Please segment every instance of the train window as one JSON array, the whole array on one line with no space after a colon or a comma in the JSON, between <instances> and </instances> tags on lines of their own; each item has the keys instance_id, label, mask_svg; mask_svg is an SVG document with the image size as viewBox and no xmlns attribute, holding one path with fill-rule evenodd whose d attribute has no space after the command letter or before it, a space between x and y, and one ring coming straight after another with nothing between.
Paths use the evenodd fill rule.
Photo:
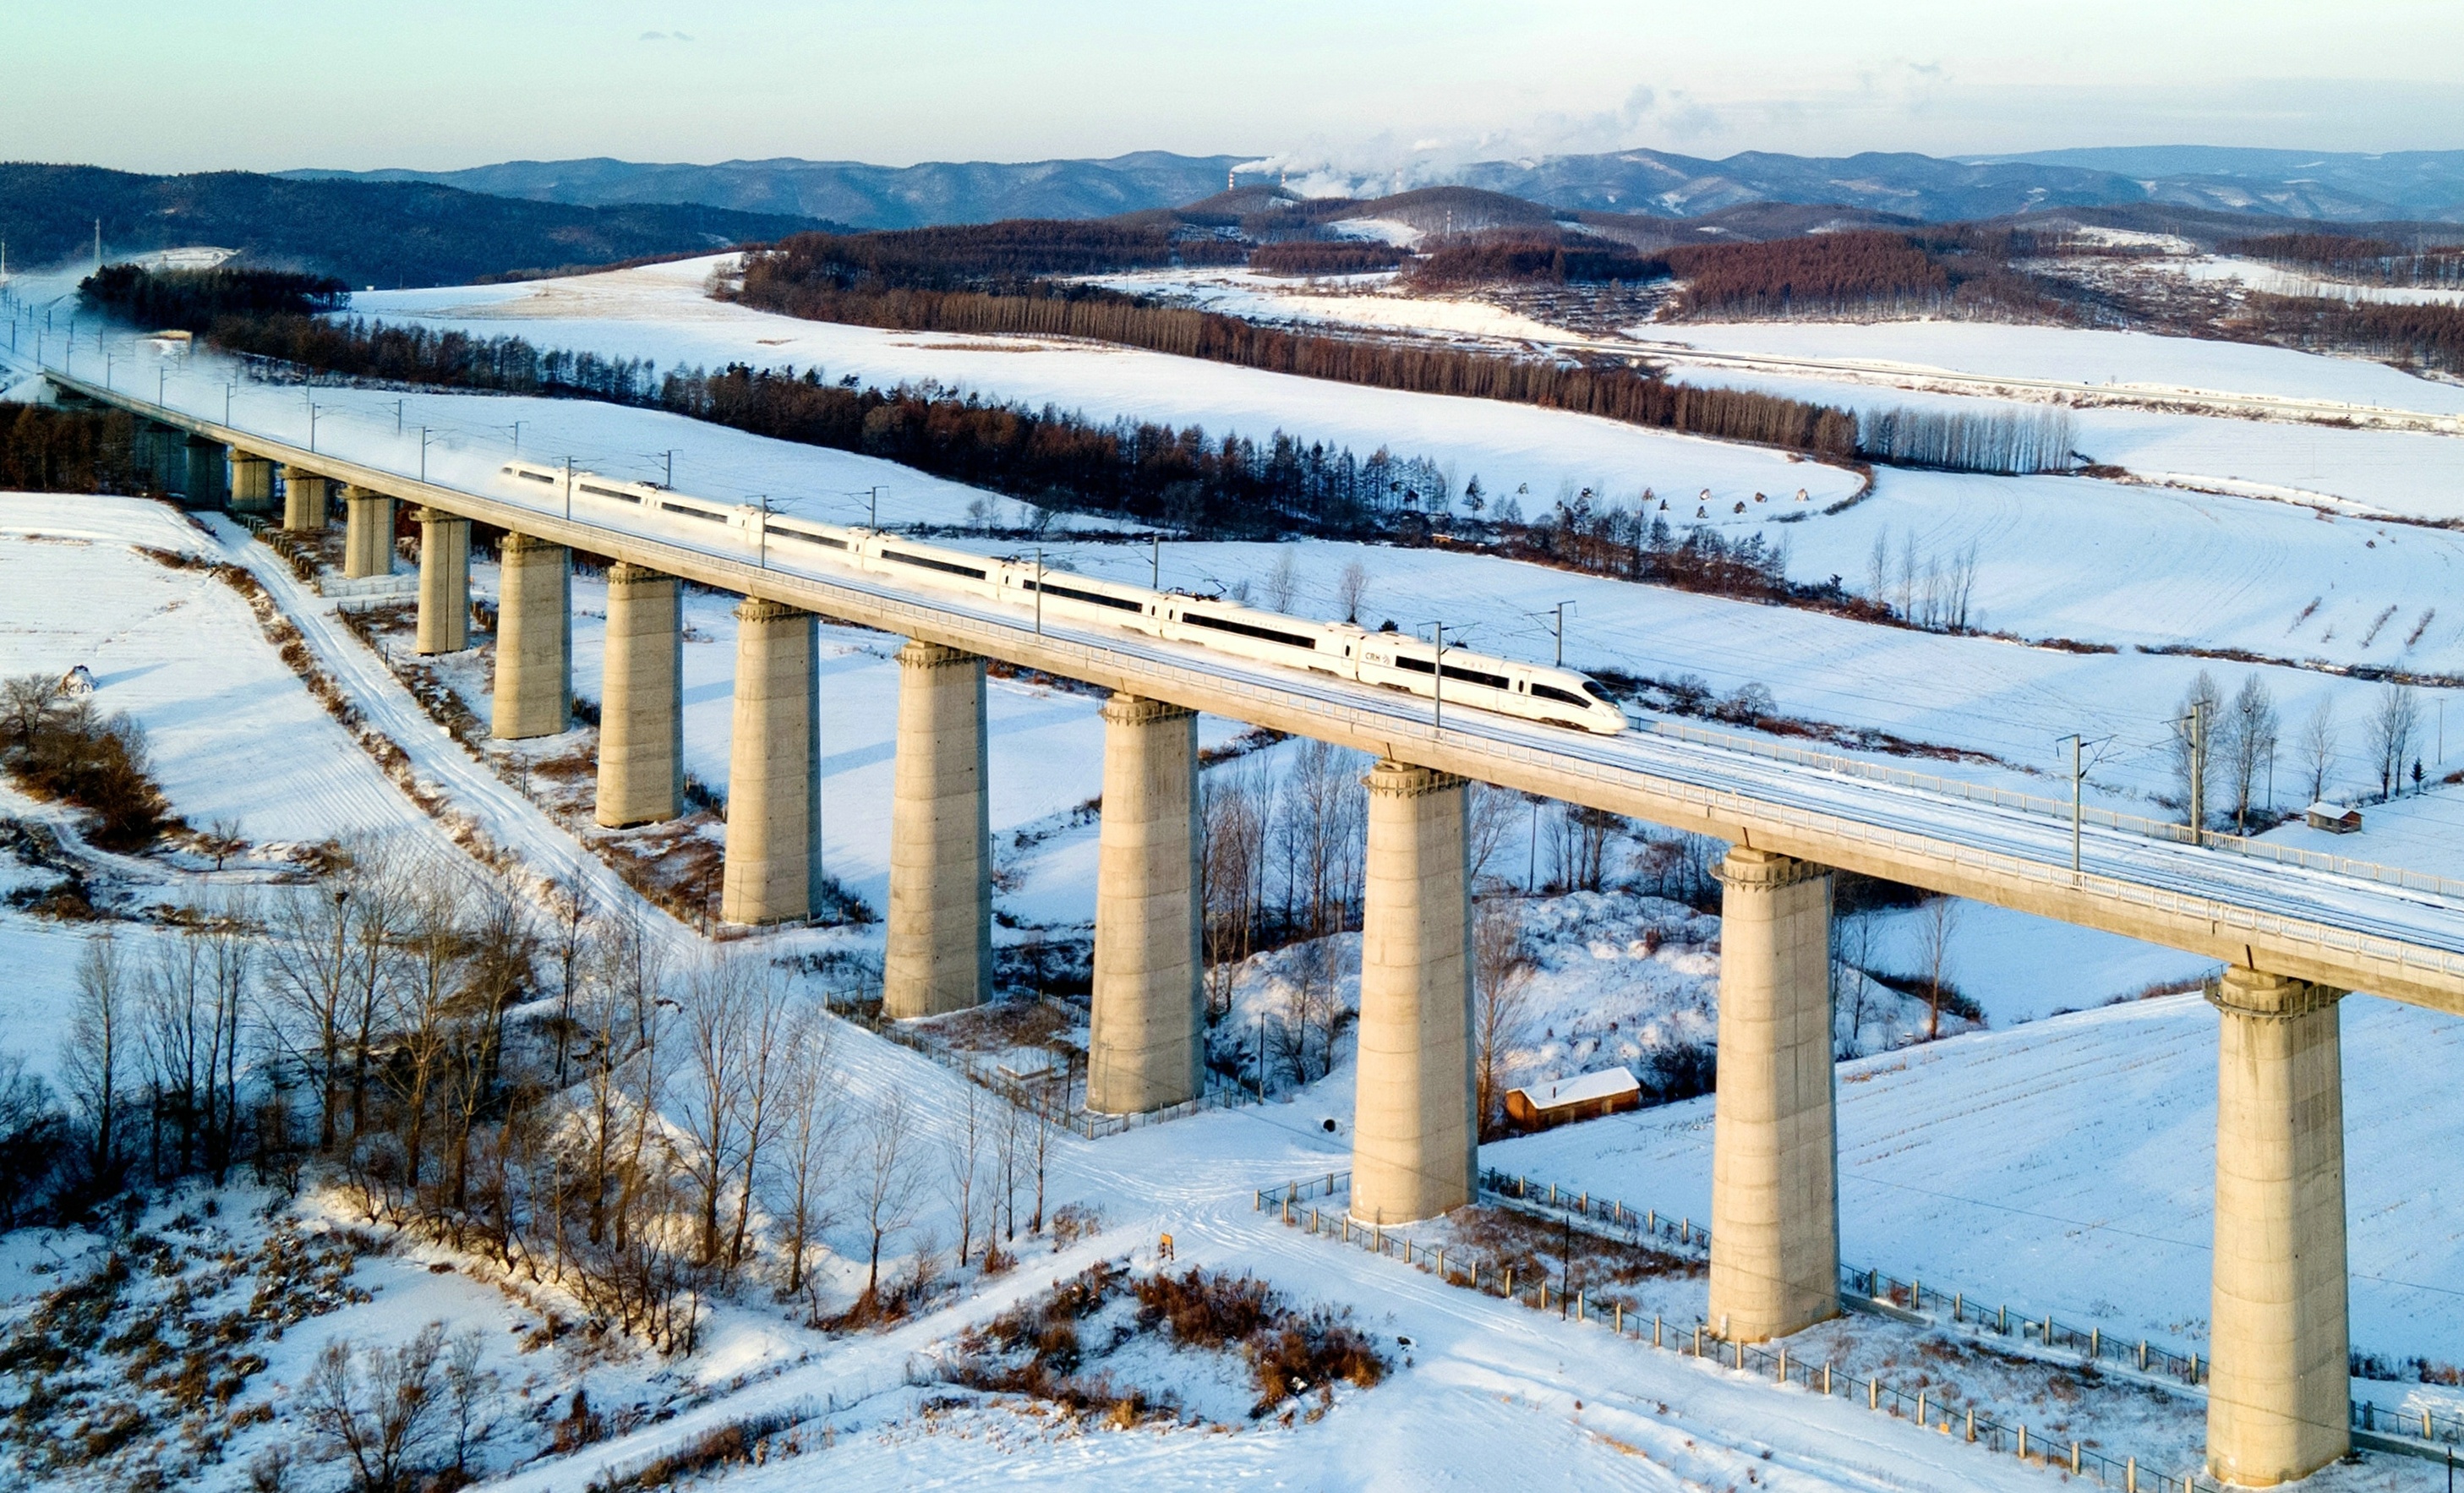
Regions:
<instances>
[{"instance_id":1,"label":"train window","mask_svg":"<svg viewBox=\"0 0 2464 1493\"><path fill-rule=\"evenodd\" d=\"M663 511L682 516L714 522L726 522L725 515L708 512L700 509L671 502L663 502L659 505Z\"/></svg>"},{"instance_id":2,"label":"train window","mask_svg":"<svg viewBox=\"0 0 2464 1493\"><path fill-rule=\"evenodd\" d=\"M781 527L770 530L779 537L843 551L847 547L845 541L838 539Z\"/></svg>"},{"instance_id":3,"label":"train window","mask_svg":"<svg viewBox=\"0 0 2464 1493\"><path fill-rule=\"evenodd\" d=\"M1030 580L1026 582L1030 589L1037 589L1048 595L1112 608L1130 611L1143 611L1143 604L1137 601L1051 583L1048 580L1040 582Z\"/></svg>"},{"instance_id":4,"label":"train window","mask_svg":"<svg viewBox=\"0 0 2464 1493\"><path fill-rule=\"evenodd\" d=\"M642 500L638 495L622 491L585 482L579 485L582 493L637 504Z\"/></svg>"},{"instance_id":5,"label":"train window","mask_svg":"<svg viewBox=\"0 0 2464 1493\"><path fill-rule=\"evenodd\" d=\"M1530 692L1537 697L1579 708L1587 708L1595 702L1573 692L1546 684L1535 682L1530 686Z\"/></svg>"},{"instance_id":6,"label":"train window","mask_svg":"<svg viewBox=\"0 0 2464 1493\"><path fill-rule=\"evenodd\" d=\"M555 475L528 471L516 470L513 474L522 479L552 486L557 484L559 480Z\"/></svg>"},{"instance_id":7,"label":"train window","mask_svg":"<svg viewBox=\"0 0 2464 1493\"><path fill-rule=\"evenodd\" d=\"M885 549L882 553L885 559L911 565L979 580L986 579L983 569L975 568L920 555Z\"/></svg>"},{"instance_id":8,"label":"train window","mask_svg":"<svg viewBox=\"0 0 2464 1493\"><path fill-rule=\"evenodd\" d=\"M1317 644L1315 639L1241 622L1233 619L1208 616L1202 613L1185 612L1181 620L1188 624L1308 650L1315 650Z\"/></svg>"}]
</instances>

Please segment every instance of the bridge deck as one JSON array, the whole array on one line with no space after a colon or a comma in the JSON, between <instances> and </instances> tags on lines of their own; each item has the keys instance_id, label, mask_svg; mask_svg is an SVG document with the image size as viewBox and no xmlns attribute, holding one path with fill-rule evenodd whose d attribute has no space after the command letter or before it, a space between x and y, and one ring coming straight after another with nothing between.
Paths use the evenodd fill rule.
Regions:
<instances>
[{"instance_id":1,"label":"bridge deck","mask_svg":"<svg viewBox=\"0 0 2464 1493\"><path fill-rule=\"evenodd\" d=\"M2094 826L2083 832L2080 872L2071 871L2071 826L2057 819L1648 731L1606 738L1459 710L1436 723L1426 699L1082 624L1037 626L1026 610L935 594L820 560L781 563L726 535L649 515L567 514L501 484L487 493L423 480L205 419L46 368L55 385L176 428L400 498L734 591L1149 697L1566 801L2288 975L2464 1014L2464 899Z\"/></svg>"}]
</instances>

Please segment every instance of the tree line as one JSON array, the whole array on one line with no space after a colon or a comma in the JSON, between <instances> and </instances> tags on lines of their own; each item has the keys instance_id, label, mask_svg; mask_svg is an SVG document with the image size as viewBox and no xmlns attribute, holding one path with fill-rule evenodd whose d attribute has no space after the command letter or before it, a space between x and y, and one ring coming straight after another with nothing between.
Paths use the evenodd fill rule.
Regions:
<instances>
[{"instance_id":1,"label":"tree line","mask_svg":"<svg viewBox=\"0 0 2464 1493\"><path fill-rule=\"evenodd\" d=\"M2443 304L2406 304L2328 297L2300 297L2253 294L2245 301L2245 322L2273 341L2304 349L2356 353L2404 365L2413 365L2450 373L2464 372L2464 307Z\"/></svg>"},{"instance_id":2,"label":"tree line","mask_svg":"<svg viewBox=\"0 0 2464 1493\"><path fill-rule=\"evenodd\" d=\"M348 287L340 279L298 273L220 267L189 270L150 270L124 263L104 266L78 283L78 298L87 307L114 314L140 325L175 328L203 333L224 317L304 316L339 310L349 302Z\"/></svg>"},{"instance_id":3,"label":"tree line","mask_svg":"<svg viewBox=\"0 0 2464 1493\"><path fill-rule=\"evenodd\" d=\"M1293 276L1354 274L1395 269L1403 263L1406 256L1401 250L1387 244L1355 240L1332 241L1290 239L1265 243L1249 252L1248 268L1264 274Z\"/></svg>"},{"instance_id":4,"label":"tree line","mask_svg":"<svg viewBox=\"0 0 2464 1493\"><path fill-rule=\"evenodd\" d=\"M38 405L0 406L0 489L27 492L70 492L85 494L137 494L151 486L151 477L133 459L135 420L120 410L77 410Z\"/></svg>"},{"instance_id":5,"label":"tree line","mask_svg":"<svg viewBox=\"0 0 2464 1493\"><path fill-rule=\"evenodd\" d=\"M77 1220L123 1191L251 1172L261 1184L296 1190L310 1167L339 1185L367 1221L390 1224L484 1257L516 1277L569 1290L590 1312L662 1351L693 1351L707 1299L757 1288L818 1324L894 1317L932 1283L922 1255L894 1278L889 1268L929 1200L946 1197L961 1227L961 1264L999 1263L1022 1232L1041 1233L1050 1132L1033 1114L970 1094L965 1129L931 1137L898 1093L854 1101L834 1044L835 1022L757 956L675 954L631 911L597 903L577 872L541 885L521 872L367 837L329 846L326 873L312 883L218 894L166 911L165 926L143 939L104 922L84 939L55 1084L0 1053L0 1226ZM851 1305L816 1273L827 1233L866 1273Z\"/></svg>"},{"instance_id":6,"label":"tree line","mask_svg":"<svg viewBox=\"0 0 2464 1493\"><path fill-rule=\"evenodd\" d=\"M793 261L776 253L749 255L737 297L745 304L801 318L911 331L1082 338L1285 374L1414 392L1497 400L1592 414L1631 424L1773 445L1836 459L1854 453L1855 419L1845 410L1761 393L1675 384L1617 362L1581 363L1297 333L1203 310L1155 305L1135 297L1082 286L1031 285L1013 295L980 291L848 290L825 276L805 276Z\"/></svg>"},{"instance_id":7,"label":"tree line","mask_svg":"<svg viewBox=\"0 0 2464 1493\"><path fill-rule=\"evenodd\" d=\"M1863 413L1859 425L1859 454L1872 461L1952 471L2017 474L2068 471L2074 463L2075 424L2068 409L2051 409L2030 412L2013 409L1980 411L1901 407Z\"/></svg>"},{"instance_id":8,"label":"tree line","mask_svg":"<svg viewBox=\"0 0 2464 1493\"><path fill-rule=\"evenodd\" d=\"M2422 245L2409 251L2387 239L2330 233L2282 233L2231 239L2218 245L2221 253L2251 257L2285 268L2311 271L2357 282L2407 287L2450 287L2464 283L2464 244Z\"/></svg>"},{"instance_id":9,"label":"tree line","mask_svg":"<svg viewBox=\"0 0 2464 1493\"><path fill-rule=\"evenodd\" d=\"M844 290L950 289L988 282L1161 268L1178 264L1240 263L1249 251L1242 242L1177 233L1170 224L1096 220L1016 219L991 223L850 233L800 233L748 258L765 265L764 273L803 284Z\"/></svg>"},{"instance_id":10,"label":"tree line","mask_svg":"<svg viewBox=\"0 0 2464 1493\"><path fill-rule=\"evenodd\" d=\"M1663 256L1642 254L1624 245L1590 239L1569 239L1563 232L1522 230L1445 239L1412 263L1409 273L1413 280L1435 287L1498 283L1517 284L1619 281L1629 283L1666 278L1671 272L1671 262Z\"/></svg>"},{"instance_id":11,"label":"tree line","mask_svg":"<svg viewBox=\"0 0 2464 1493\"><path fill-rule=\"evenodd\" d=\"M1850 316L1888 318L1945 313L2058 318L2062 307L2011 263L2034 245L2025 236L1955 228L1904 232L1881 230L1842 231L1750 243L1679 246L1664 252L1672 272L1686 282L1681 307L1685 315L1703 319Z\"/></svg>"}]
</instances>

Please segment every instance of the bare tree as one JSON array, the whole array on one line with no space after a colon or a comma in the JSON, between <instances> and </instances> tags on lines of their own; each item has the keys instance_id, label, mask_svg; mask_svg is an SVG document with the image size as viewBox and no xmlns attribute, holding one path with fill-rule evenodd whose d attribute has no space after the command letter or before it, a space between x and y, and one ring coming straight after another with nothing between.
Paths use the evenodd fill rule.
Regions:
<instances>
[{"instance_id":1,"label":"bare tree","mask_svg":"<svg viewBox=\"0 0 2464 1493\"><path fill-rule=\"evenodd\" d=\"M944 1147L951 1189L951 1199L960 1234L957 1258L963 1264L971 1256L978 1205L977 1193L986 1136L983 1091L976 1084L962 1084L964 1105L956 1124L944 1134Z\"/></svg>"},{"instance_id":2,"label":"bare tree","mask_svg":"<svg viewBox=\"0 0 2464 1493\"><path fill-rule=\"evenodd\" d=\"M1347 563L1338 576L1335 588L1335 603L1342 609L1345 622L1358 624L1361 609L1365 604L1369 582L1368 571L1358 560Z\"/></svg>"},{"instance_id":3,"label":"bare tree","mask_svg":"<svg viewBox=\"0 0 2464 1493\"><path fill-rule=\"evenodd\" d=\"M452 1427L454 1473L468 1478L470 1456L474 1448L494 1434L493 1414L497 1396L498 1375L481 1367L487 1335L475 1327L454 1336L445 1356L444 1388Z\"/></svg>"},{"instance_id":4,"label":"bare tree","mask_svg":"<svg viewBox=\"0 0 2464 1493\"><path fill-rule=\"evenodd\" d=\"M2213 676L2204 670L2196 677L2178 707L2170 739L2170 751L2176 791L2188 823L2203 830L2208 823L2208 803L2214 785L2212 743L2223 702Z\"/></svg>"},{"instance_id":5,"label":"bare tree","mask_svg":"<svg viewBox=\"0 0 2464 1493\"><path fill-rule=\"evenodd\" d=\"M772 1143L789 1112L781 1103L780 1078L797 1076L777 1059L796 1038L797 1015L791 1011L783 986L761 965L751 972L746 1028L749 1048L743 1065L742 1119L742 1156L737 1187L737 1211L726 1262L730 1271L740 1268L744 1260L756 1183L765 1149Z\"/></svg>"},{"instance_id":6,"label":"bare tree","mask_svg":"<svg viewBox=\"0 0 2464 1493\"><path fill-rule=\"evenodd\" d=\"M725 1193L745 1154L745 1109L751 1064L752 979L747 962L724 956L709 959L692 972L685 984L680 1023L684 1078L678 1090L675 1122L687 1143L683 1162L694 1187L700 1262L710 1265L721 1257L720 1211Z\"/></svg>"},{"instance_id":7,"label":"bare tree","mask_svg":"<svg viewBox=\"0 0 2464 1493\"><path fill-rule=\"evenodd\" d=\"M1940 1021L1948 960L1958 920L1960 900L1947 895L1934 895L1925 902L1919 911L1919 957L1926 972L1928 1002L1928 1041L1940 1037Z\"/></svg>"},{"instance_id":8,"label":"bare tree","mask_svg":"<svg viewBox=\"0 0 2464 1493\"><path fill-rule=\"evenodd\" d=\"M1293 547L1287 544L1279 546L1276 563L1266 576L1261 587L1262 600L1267 608L1280 613L1290 613L1293 607L1297 583L1296 566Z\"/></svg>"},{"instance_id":9,"label":"bare tree","mask_svg":"<svg viewBox=\"0 0 2464 1493\"><path fill-rule=\"evenodd\" d=\"M1837 1059L1856 1057L1862 1052L1862 1029L1866 1023L1874 982L1865 975L1873 960L1874 916L1869 909L1859 908L1843 915L1835 915L1831 921L1832 959L1836 1011L1838 1019L1835 1041Z\"/></svg>"},{"instance_id":10,"label":"bare tree","mask_svg":"<svg viewBox=\"0 0 2464 1493\"><path fill-rule=\"evenodd\" d=\"M61 1057L62 1077L73 1101L91 1131L90 1165L95 1177L107 1178L117 1167L121 1139L118 1130L122 1100L122 1078L131 1059L132 1024L129 1010L129 973L114 934L108 929L84 942L77 967L75 1006Z\"/></svg>"},{"instance_id":11,"label":"bare tree","mask_svg":"<svg viewBox=\"0 0 2464 1493\"><path fill-rule=\"evenodd\" d=\"M2246 832L2255 791L2273 760L2277 746L2279 718L2271 693L2260 675L2253 671L2246 678L2223 714L2213 757L2224 767L2233 798L2236 832Z\"/></svg>"},{"instance_id":12,"label":"bare tree","mask_svg":"<svg viewBox=\"0 0 2464 1493\"><path fill-rule=\"evenodd\" d=\"M1204 936L1205 986L1209 1017L1219 1019L1229 1013L1237 970L1255 949L1263 909L1267 845L1275 801L1271 786L1252 772L1234 764L1208 775L1202 799L1203 841L1200 867Z\"/></svg>"},{"instance_id":13,"label":"bare tree","mask_svg":"<svg viewBox=\"0 0 2464 1493\"><path fill-rule=\"evenodd\" d=\"M2370 741L2383 799L2392 798L2399 787L2418 725L2418 707L2412 689L2389 680L2383 689L2370 722Z\"/></svg>"},{"instance_id":14,"label":"bare tree","mask_svg":"<svg viewBox=\"0 0 2464 1493\"><path fill-rule=\"evenodd\" d=\"M1495 1134L1503 1114L1505 1061L1519 1042L1529 1018L1534 967L1525 941L1520 902L1504 896L1491 896L1478 903L1473 932L1475 989L1474 1032L1476 1041L1475 1086L1477 1128L1484 1140Z\"/></svg>"},{"instance_id":15,"label":"bare tree","mask_svg":"<svg viewBox=\"0 0 2464 1493\"><path fill-rule=\"evenodd\" d=\"M1524 826L1524 805L1521 794L1487 783L1475 782L1470 786L1466 816L1466 859L1469 884L1478 888L1489 865L1512 832Z\"/></svg>"},{"instance_id":16,"label":"bare tree","mask_svg":"<svg viewBox=\"0 0 2464 1493\"><path fill-rule=\"evenodd\" d=\"M830 1222L825 1206L838 1116L831 1030L827 1019L807 1008L792 1023L782 1050L778 1131L766 1170L770 1179L766 1202L788 1270L784 1290L790 1298L803 1290L806 1281L806 1258L814 1239ZM978 1090L971 1083L966 1087L971 1112Z\"/></svg>"},{"instance_id":17,"label":"bare tree","mask_svg":"<svg viewBox=\"0 0 2464 1493\"><path fill-rule=\"evenodd\" d=\"M437 1394L437 1364L446 1348L442 1323L429 1323L409 1342L396 1349L370 1348L356 1357L348 1339L331 1338L318 1356L298 1394L298 1411L314 1441L328 1460L347 1460L357 1493L402 1493L417 1484L422 1460L438 1435L447 1401Z\"/></svg>"},{"instance_id":18,"label":"bare tree","mask_svg":"<svg viewBox=\"0 0 2464 1493\"><path fill-rule=\"evenodd\" d=\"M880 1262L885 1243L912 1226L919 1200L920 1177L913 1156L911 1115L904 1091L894 1087L872 1105L860 1124L852 1181L862 1223L869 1241L869 1270L865 1300L877 1305Z\"/></svg>"},{"instance_id":19,"label":"bare tree","mask_svg":"<svg viewBox=\"0 0 2464 1493\"><path fill-rule=\"evenodd\" d=\"M2339 749L2339 733L2334 717L2334 706L2332 696L2322 696L2304 723L2300 742L2301 759L2309 780L2309 801L2315 802L2323 800Z\"/></svg>"}]
</instances>

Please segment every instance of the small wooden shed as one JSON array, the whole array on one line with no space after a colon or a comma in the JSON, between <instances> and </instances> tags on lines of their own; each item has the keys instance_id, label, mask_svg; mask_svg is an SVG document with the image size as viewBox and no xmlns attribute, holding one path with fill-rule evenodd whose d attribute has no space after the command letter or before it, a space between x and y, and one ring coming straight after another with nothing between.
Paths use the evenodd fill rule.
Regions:
<instances>
[{"instance_id":1,"label":"small wooden shed","mask_svg":"<svg viewBox=\"0 0 2464 1493\"><path fill-rule=\"evenodd\" d=\"M2356 833L2364 826L2359 808L2346 804L2321 801L2312 803L2305 811L2305 823L2309 827L2338 834Z\"/></svg>"},{"instance_id":2,"label":"small wooden shed","mask_svg":"<svg viewBox=\"0 0 2464 1493\"><path fill-rule=\"evenodd\" d=\"M1532 1131L1640 1108L1641 1095L1639 1083L1626 1067L1618 1065L1567 1079L1509 1090L1506 1104L1508 1120L1521 1130Z\"/></svg>"}]
</instances>

